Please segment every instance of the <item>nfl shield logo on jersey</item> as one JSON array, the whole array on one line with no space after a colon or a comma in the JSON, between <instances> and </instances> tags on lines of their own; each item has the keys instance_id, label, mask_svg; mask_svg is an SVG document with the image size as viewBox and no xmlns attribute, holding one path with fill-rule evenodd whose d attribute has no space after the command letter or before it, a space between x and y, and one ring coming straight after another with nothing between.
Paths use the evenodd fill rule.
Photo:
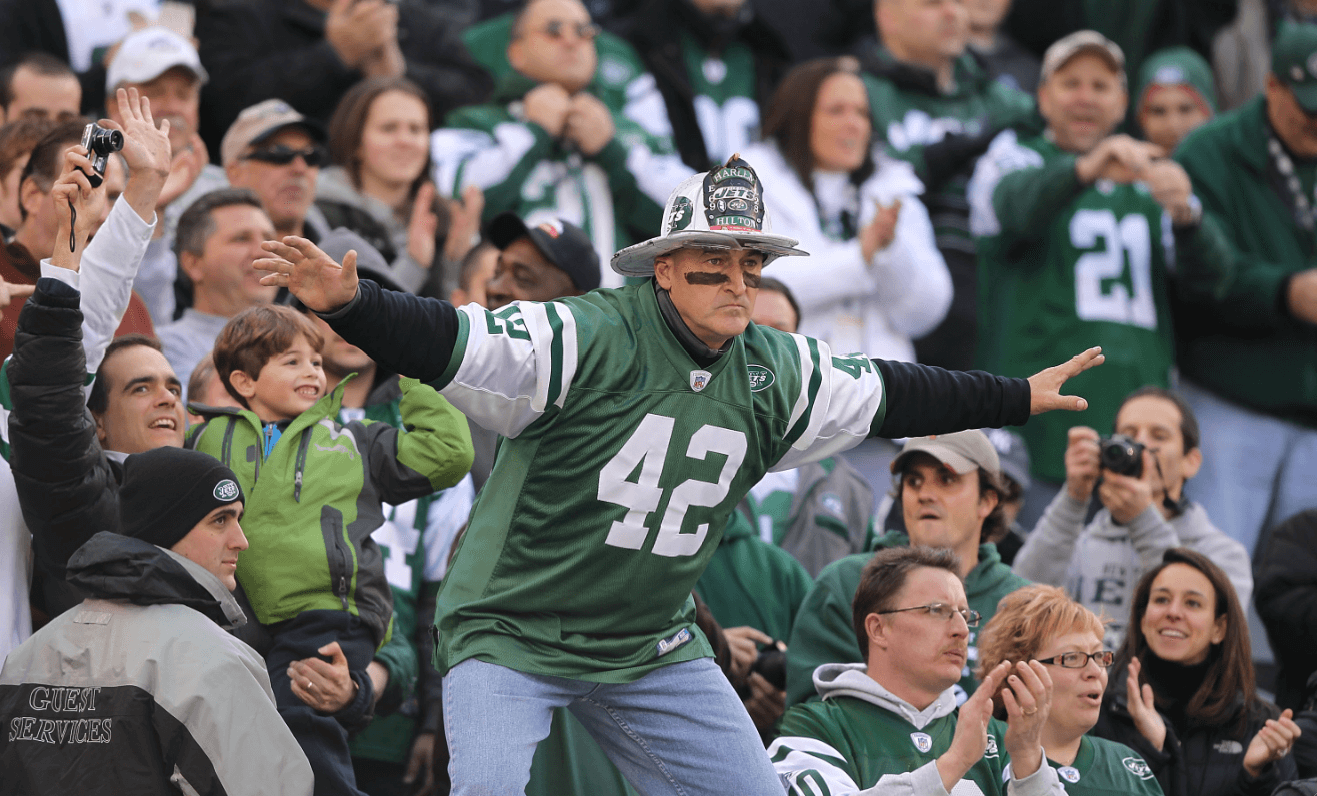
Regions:
<instances>
[{"instance_id":1,"label":"nfl shield logo on jersey","mask_svg":"<svg viewBox=\"0 0 1317 796\"><path fill-rule=\"evenodd\" d=\"M690 385L693 391L698 392L702 391L708 383L711 378L711 373L703 370L694 370L690 372Z\"/></svg>"},{"instance_id":2,"label":"nfl shield logo on jersey","mask_svg":"<svg viewBox=\"0 0 1317 796\"><path fill-rule=\"evenodd\" d=\"M932 747L932 739L930 735L922 732L915 732L910 736L916 747L922 753L926 753L930 751Z\"/></svg>"}]
</instances>

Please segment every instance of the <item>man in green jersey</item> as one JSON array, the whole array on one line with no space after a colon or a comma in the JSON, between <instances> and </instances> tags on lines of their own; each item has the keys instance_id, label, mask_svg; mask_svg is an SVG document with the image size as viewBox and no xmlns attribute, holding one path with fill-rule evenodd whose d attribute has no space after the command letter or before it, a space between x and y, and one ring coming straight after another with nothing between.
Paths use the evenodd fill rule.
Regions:
<instances>
[{"instance_id":1,"label":"man in green jersey","mask_svg":"<svg viewBox=\"0 0 1317 796\"><path fill-rule=\"evenodd\" d=\"M972 228L979 237L979 363L997 372L1020 374L1074 345L1102 345L1109 359L1101 377L1080 377L1091 407L1078 417L1046 418L1023 429L1036 477L1031 511L1042 511L1063 482L1068 429L1074 424L1110 429L1124 396L1146 384L1167 387L1174 354L1168 295L1168 263L1178 255L1182 268L1220 256L1205 245L1214 230L1201 222L1201 210L1184 170L1155 145L1111 133L1125 116L1127 94L1121 49L1094 31L1080 31L1057 42L1046 52L1038 98L1048 128L1042 136L1019 141L1011 131L1000 135L980 160L970 188Z\"/></svg>"},{"instance_id":2,"label":"man in green jersey","mask_svg":"<svg viewBox=\"0 0 1317 796\"><path fill-rule=\"evenodd\" d=\"M969 632L979 625L980 615L968 606L956 556L949 549L906 547L881 551L866 566L853 603L852 625L866 662L822 666L815 677L825 700L793 707L784 717L779 737L768 752L793 796L832 794L996 796L1005 793L1018 796L1065 793L1054 768L1043 764L1042 732L1050 709L1053 683L1043 663L1004 661L984 676L983 688L958 708L954 687L967 660ZM1006 724L992 717L992 696L1003 683L1002 700L1009 716Z\"/></svg>"},{"instance_id":3,"label":"man in green jersey","mask_svg":"<svg viewBox=\"0 0 1317 796\"><path fill-rule=\"evenodd\" d=\"M782 791L752 724L695 623L691 589L706 566L735 505L770 468L790 468L840 452L870 435L905 436L1024 422L1030 413L1085 407L1084 399L1059 394L1065 380L1102 360L1096 348L1024 381L832 353L825 343L749 323L762 267L772 257L803 254L793 240L772 234L757 174L736 157L723 167L689 178L669 197L660 236L622 251L611 260L614 271L644 281L544 303L516 302L495 312L387 291L355 275L355 256L336 264L306 240L292 237L263 244L275 256L258 262L267 283L283 285L383 366L430 381L472 418L506 437L438 596L436 665L444 675L445 717L455 794L522 792L536 744L548 734L553 707L569 707L636 788L646 793L774 794Z\"/></svg>"},{"instance_id":4,"label":"man in green jersey","mask_svg":"<svg viewBox=\"0 0 1317 796\"><path fill-rule=\"evenodd\" d=\"M664 197L691 172L672 151L669 139L652 134L605 102L594 79L599 64L593 42L598 30L581 0L533 0L516 17L506 52L512 68L500 81L489 104L464 108L453 113L432 137L435 183L440 192L456 197L473 184L484 192L484 219L487 223L502 212L513 212L533 227L546 220L565 217L588 233L602 262L618 248L647 234L660 223ZM619 286L623 281L618 274L605 274L604 286Z\"/></svg>"}]
</instances>

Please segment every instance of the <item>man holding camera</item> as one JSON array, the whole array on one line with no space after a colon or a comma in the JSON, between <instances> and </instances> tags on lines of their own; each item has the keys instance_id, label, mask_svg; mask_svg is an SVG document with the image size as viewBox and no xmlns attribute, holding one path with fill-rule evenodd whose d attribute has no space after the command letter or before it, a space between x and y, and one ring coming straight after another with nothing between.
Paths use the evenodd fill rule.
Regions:
<instances>
[{"instance_id":1,"label":"man holding camera","mask_svg":"<svg viewBox=\"0 0 1317 796\"><path fill-rule=\"evenodd\" d=\"M1015 558L1014 571L1030 580L1064 587L1075 600L1097 613L1114 619L1107 627L1105 643L1109 649L1117 648L1123 639L1135 585L1144 571L1160 562L1165 549L1183 545L1207 556L1227 572L1245 610L1252 591L1251 565L1244 546L1213 526L1203 507L1184 496L1184 483L1196 474L1203 461L1198 423L1188 403L1177 393L1157 387L1144 387L1127 396L1117 412L1114 437L1101 439L1094 429L1077 425L1070 429L1065 457L1066 483ZM1094 490L1103 506L1086 528L1083 521Z\"/></svg>"}]
</instances>

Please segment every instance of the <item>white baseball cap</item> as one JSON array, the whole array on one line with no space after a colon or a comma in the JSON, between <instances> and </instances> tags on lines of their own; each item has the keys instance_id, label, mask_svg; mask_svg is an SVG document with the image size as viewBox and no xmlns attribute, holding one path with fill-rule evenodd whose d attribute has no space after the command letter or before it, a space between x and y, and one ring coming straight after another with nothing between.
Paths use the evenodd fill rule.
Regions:
<instances>
[{"instance_id":1,"label":"white baseball cap","mask_svg":"<svg viewBox=\"0 0 1317 796\"><path fill-rule=\"evenodd\" d=\"M107 70L106 83L106 92L112 92L124 83L145 83L158 77L171 68L181 66L193 72L203 85L208 81L208 74L202 65L197 51L191 42L170 29L154 26L135 32L123 39Z\"/></svg>"},{"instance_id":2,"label":"white baseball cap","mask_svg":"<svg viewBox=\"0 0 1317 796\"><path fill-rule=\"evenodd\" d=\"M724 165L688 178L672 192L666 203L660 236L616 252L611 261L612 270L627 276L647 277L653 275L655 258L681 248L705 246L752 249L765 254L765 264L780 256L808 256L808 252L796 248L797 240L771 233L771 218L763 201L762 186L752 167L734 154Z\"/></svg>"}]
</instances>

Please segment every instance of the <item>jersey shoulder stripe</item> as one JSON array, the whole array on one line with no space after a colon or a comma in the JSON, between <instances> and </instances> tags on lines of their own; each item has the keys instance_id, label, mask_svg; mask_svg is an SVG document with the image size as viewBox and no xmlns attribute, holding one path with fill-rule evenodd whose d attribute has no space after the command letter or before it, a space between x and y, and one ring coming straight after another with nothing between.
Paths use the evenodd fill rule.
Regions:
<instances>
[{"instance_id":1,"label":"jersey shoulder stripe","mask_svg":"<svg viewBox=\"0 0 1317 796\"><path fill-rule=\"evenodd\" d=\"M978 162L966 190L966 196L970 206L970 231L976 237L997 235L1002 231L993 200L993 196L997 186L1006 175L1023 169L1040 167L1045 163L1042 154L1020 142L1014 130L1007 129L994 138L988 149Z\"/></svg>"}]
</instances>

